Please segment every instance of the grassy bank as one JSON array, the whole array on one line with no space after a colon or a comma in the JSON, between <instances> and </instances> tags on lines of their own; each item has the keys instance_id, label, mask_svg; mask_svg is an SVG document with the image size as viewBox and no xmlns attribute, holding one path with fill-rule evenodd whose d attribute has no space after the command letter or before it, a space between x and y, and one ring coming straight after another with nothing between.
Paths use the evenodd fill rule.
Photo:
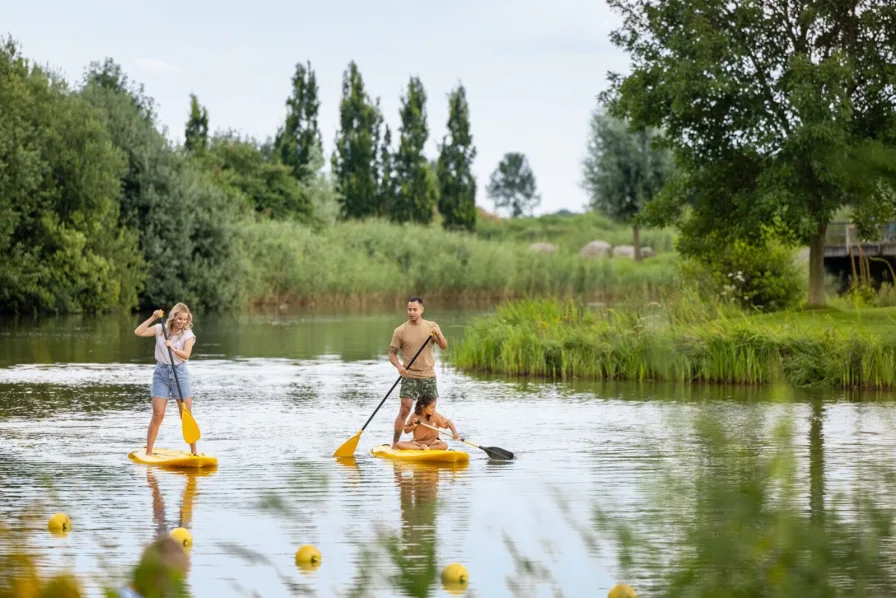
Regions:
<instances>
[{"instance_id":1,"label":"grassy bank","mask_svg":"<svg viewBox=\"0 0 896 598\"><path fill-rule=\"evenodd\" d=\"M454 348L453 359L459 369L559 379L585 378L759 384L784 380L796 386L890 389L896 387L896 309L884 308L853 311L782 312L755 317L719 307L701 306L699 301L685 299L664 308L656 304L642 311L593 310L572 301L546 300L523 300L507 302L495 315L477 319Z\"/></svg>"},{"instance_id":2,"label":"grassy bank","mask_svg":"<svg viewBox=\"0 0 896 598\"><path fill-rule=\"evenodd\" d=\"M631 245L633 241L633 232L631 227L619 225L604 215L596 212L589 212L578 214L547 214L536 217L525 217L509 219L499 219L481 211L475 233L480 238L489 240L516 241L528 244L539 242L551 243L567 251L577 252L587 243L598 240L607 242L613 246ZM641 246L650 247L658 253L672 252L676 232L671 229L642 229L639 234Z\"/></svg>"},{"instance_id":3,"label":"grassy bank","mask_svg":"<svg viewBox=\"0 0 896 598\"><path fill-rule=\"evenodd\" d=\"M528 243L513 239L489 240L474 234L448 232L437 226L399 225L378 221L336 223L330 227L316 231L296 223L272 221L246 223L240 230L246 265L245 285L247 302L255 305L309 303L324 301L375 301L405 298L411 294L460 300L490 299L495 300L534 295L574 296L601 298L624 296L651 297L676 284L675 254L665 253L638 264L629 258L589 259L579 257L578 250L558 249L553 255L530 251Z\"/></svg>"}]
</instances>

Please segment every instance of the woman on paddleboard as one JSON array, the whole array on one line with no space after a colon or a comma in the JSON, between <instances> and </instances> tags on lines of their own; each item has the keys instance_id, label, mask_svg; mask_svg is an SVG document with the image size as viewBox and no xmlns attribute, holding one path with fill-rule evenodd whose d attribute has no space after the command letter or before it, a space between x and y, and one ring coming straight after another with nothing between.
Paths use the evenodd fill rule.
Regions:
<instances>
[{"instance_id":1,"label":"woman on paddleboard","mask_svg":"<svg viewBox=\"0 0 896 598\"><path fill-rule=\"evenodd\" d=\"M414 411L409 417L403 431L405 433L413 433L413 440L397 442L397 448L401 450L445 450L449 446L443 441L439 439L439 432L418 424L422 422L438 428L446 428L450 429L456 441L459 437L452 421L436 412L436 399L433 395L423 394L417 400Z\"/></svg>"},{"instance_id":2,"label":"woman on paddleboard","mask_svg":"<svg viewBox=\"0 0 896 598\"><path fill-rule=\"evenodd\" d=\"M150 456L163 419L169 398L183 399L183 407L190 411L192 406L192 395L189 372L186 363L190 357L196 338L192 330L192 315L188 307L182 303L177 303L171 310L166 323L167 341L160 324L151 325L154 320L159 319L165 314L162 310L156 310L153 315L135 329L135 335L142 337L155 337L155 353L156 365L153 374L151 390L152 404L152 415L147 432L146 455ZM190 445L192 454L198 454L195 442ZM178 391L178 382L183 393L182 398ZM169 354L169 347L174 359L173 365Z\"/></svg>"}]
</instances>

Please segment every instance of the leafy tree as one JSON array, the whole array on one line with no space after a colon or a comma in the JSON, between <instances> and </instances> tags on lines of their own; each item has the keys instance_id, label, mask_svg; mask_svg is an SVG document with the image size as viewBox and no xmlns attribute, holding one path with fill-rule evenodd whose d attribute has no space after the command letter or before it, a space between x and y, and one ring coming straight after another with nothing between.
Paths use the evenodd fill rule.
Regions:
<instances>
[{"instance_id":1,"label":"leafy tree","mask_svg":"<svg viewBox=\"0 0 896 598\"><path fill-rule=\"evenodd\" d=\"M342 99L340 105L340 129L331 158L336 192L339 196L341 217L345 219L362 219L377 215L379 210L378 183L376 174L377 126L379 119L378 111L365 92L363 80L356 64L353 60L343 74Z\"/></svg>"},{"instance_id":2,"label":"leafy tree","mask_svg":"<svg viewBox=\"0 0 896 598\"><path fill-rule=\"evenodd\" d=\"M823 306L823 252L827 227L837 209L849 204L862 229L896 213L896 194L884 168L864 168L865 156L876 156L896 143L896 68L896 4L888 0L857 0L849 3L818 0L744 1L724 4L707 0L608 0L611 7L623 14L623 26L612 34L612 41L629 54L634 68L628 76L611 75L612 86L603 96L617 117L630 119L634 128L659 127L665 131L683 172L645 211L645 218L655 224L679 223L682 231L681 253L710 260L713 249L727 245L734 239L758 240L770 229L782 241L809 245L809 305Z\"/></svg>"},{"instance_id":3,"label":"leafy tree","mask_svg":"<svg viewBox=\"0 0 896 598\"><path fill-rule=\"evenodd\" d=\"M276 219L294 219L307 222L312 217L312 205L302 186L293 176L293 171L288 165L266 159L258 143L251 139L244 139L234 132L216 134L212 140L202 167L208 172L213 182L237 197L239 202L249 207L258 213Z\"/></svg>"},{"instance_id":4,"label":"leafy tree","mask_svg":"<svg viewBox=\"0 0 896 598\"><path fill-rule=\"evenodd\" d=\"M62 79L25 60L11 38L0 43L0 220L0 310L12 312L53 312L98 311L116 307L129 308L135 306L144 266L137 249L137 237L134 229L117 227L119 177L125 166L124 156L113 146L97 112L68 88Z\"/></svg>"},{"instance_id":5,"label":"leafy tree","mask_svg":"<svg viewBox=\"0 0 896 598\"><path fill-rule=\"evenodd\" d=\"M400 112L401 122L399 147L395 157L396 172L398 191L394 207L389 210L389 218L395 222L407 222L430 223L438 200L438 189L435 175L424 154L424 147L428 137L427 121L425 105L427 99L421 80L416 77L411 77L405 94L402 98Z\"/></svg>"},{"instance_id":6,"label":"leafy tree","mask_svg":"<svg viewBox=\"0 0 896 598\"><path fill-rule=\"evenodd\" d=\"M441 146L437 164L437 174L439 185L439 200L438 209L443 218L443 226L448 229L461 229L474 230L476 221L476 181L472 171L472 164L476 154L470 130L469 108L464 87L461 85L449 94L449 104L448 133L445 137Z\"/></svg>"},{"instance_id":7,"label":"leafy tree","mask_svg":"<svg viewBox=\"0 0 896 598\"><path fill-rule=\"evenodd\" d=\"M205 107L200 105L196 94L190 94L190 116L185 128L185 149L190 153L200 153L206 149L208 145L208 132L209 124L208 113Z\"/></svg>"},{"instance_id":8,"label":"leafy tree","mask_svg":"<svg viewBox=\"0 0 896 598\"><path fill-rule=\"evenodd\" d=\"M274 144L282 163L289 165L295 178L300 181L304 181L314 174L310 165L312 153L315 147L322 147L322 141L318 123L318 115L320 106L319 91L314 70L308 61L307 65L297 63L292 80L292 92L286 103L287 113L285 124L278 132Z\"/></svg>"},{"instance_id":9,"label":"leafy tree","mask_svg":"<svg viewBox=\"0 0 896 598\"><path fill-rule=\"evenodd\" d=\"M398 182L396 177L391 131L388 125L385 125L384 133L380 147L377 170L379 175L378 190L378 203L379 207L378 216L385 217L391 210L395 210L398 199Z\"/></svg>"},{"instance_id":10,"label":"leafy tree","mask_svg":"<svg viewBox=\"0 0 896 598\"><path fill-rule=\"evenodd\" d=\"M631 225L633 229L633 242L636 261L641 261L638 222L636 218L646 204L657 195L671 174L672 162L670 153L666 150L653 147L654 138L659 137L659 131L652 130L631 131L625 121L615 118L598 108L592 116L590 136L587 148L587 155L583 163L583 184L589 195L591 208L603 212L619 223Z\"/></svg>"},{"instance_id":11,"label":"leafy tree","mask_svg":"<svg viewBox=\"0 0 896 598\"><path fill-rule=\"evenodd\" d=\"M182 300L197 309L216 309L233 305L240 295L241 261L237 244L233 240L238 212L226 194L204 179L194 163L177 154L156 127L152 113L142 109L141 103L118 66L107 60L104 64L92 63L85 76L80 95L98 109L115 146L127 156L127 168L120 181L120 224L140 231L140 251L148 265L148 276L140 298L140 305L147 308L169 305Z\"/></svg>"},{"instance_id":12,"label":"leafy tree","mask_svg":"<svg viewBox=\"0 0 896 598\"><path fill-rule=\"evenodd\" d=\"M503 208L510 208L512 217L516 218L526 213L531 213L541 200L536 188L536 179L525 155L521 153L510 152L505 155L492 175L486 189L487 194L494 203L496 210Z\"/></svg>"}]
</instances>

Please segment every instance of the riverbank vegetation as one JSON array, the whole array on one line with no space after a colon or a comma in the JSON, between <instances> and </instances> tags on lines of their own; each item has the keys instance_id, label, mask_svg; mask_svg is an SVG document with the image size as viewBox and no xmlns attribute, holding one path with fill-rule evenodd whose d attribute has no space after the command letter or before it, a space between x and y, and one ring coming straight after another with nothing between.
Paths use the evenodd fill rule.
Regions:
<instances>
[{"instance_id":1,"label":"riverbank vegetation","mask_svg":"<svg viewBox=\"0 0 896 598\"><path fill-rule=\"evenodd\" d=\"M759 384L784 380L796 386L890 389L896 387L896 308L785 310L763 315L751 315L729 302L706 302L690 291L660 303L652 302L637 308L590 307L574 300L541 299L515 300L499 307L495 314L477 318L454 346L452 360L461 370L502 373L511 376L531 376L565 380L574 379L701 382Z\"/></svg>"}]
</instances>

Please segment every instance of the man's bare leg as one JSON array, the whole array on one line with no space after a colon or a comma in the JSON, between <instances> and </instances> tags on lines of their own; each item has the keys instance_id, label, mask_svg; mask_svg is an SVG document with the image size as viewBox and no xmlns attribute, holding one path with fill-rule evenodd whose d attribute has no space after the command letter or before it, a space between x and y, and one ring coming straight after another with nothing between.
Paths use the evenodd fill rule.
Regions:
<instances>
[{"instance_id":1,"label":"man's bare leg","mask_svg":"<svg viewBox=\"0 0 896 598\"><path fill-rule=\"evenodd\" d=\"M394 423L394 430L392 448L394 449L398 449L398 444L407 419L410 414L413 401L411 398L400 398L400 411Z\"/></svg>"}]
</instances>

